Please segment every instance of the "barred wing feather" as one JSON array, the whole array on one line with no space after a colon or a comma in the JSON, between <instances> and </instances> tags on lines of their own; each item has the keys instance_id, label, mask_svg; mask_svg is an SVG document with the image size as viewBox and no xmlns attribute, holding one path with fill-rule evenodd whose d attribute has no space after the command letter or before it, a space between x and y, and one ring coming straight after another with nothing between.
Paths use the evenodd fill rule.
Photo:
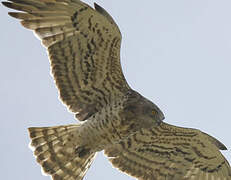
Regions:
<instances>
[{"instance_id":1,"label":"barred wing feather","mask_svg":"<svg viewBox=\"0 0 231 180\"><path fill-rule=\"evenodd\" d=\"M224 145L214 138L196 129L182 128L163 123L158 127L147 129L143 129L117 144L105 150L105 153L113 165L122 171L136 177L140 180L215 180L231 180L231 170L229 164L218 149L226 149Z\"/></svg>"},{"instance_id":2,"label":"barred wing feather","mask_svg":"<svg viewBox=\"0 0 231 180\"><path fill-rule=\"evenodd\" d=\"M62 100L76 116L80 120L84 120L112 101L123 96L126 91L130 89L123 75L120 63L120 54L121 34L118 27L110 15L102 8L95 3L95 9L78 0L10 0L12 1L2 3L7 7L24 12L10 12L9 14L14 17L20 19L23 26L34 31L41 40L43 44L48 50L52 72Z\"/></svg>"}]
</instances>

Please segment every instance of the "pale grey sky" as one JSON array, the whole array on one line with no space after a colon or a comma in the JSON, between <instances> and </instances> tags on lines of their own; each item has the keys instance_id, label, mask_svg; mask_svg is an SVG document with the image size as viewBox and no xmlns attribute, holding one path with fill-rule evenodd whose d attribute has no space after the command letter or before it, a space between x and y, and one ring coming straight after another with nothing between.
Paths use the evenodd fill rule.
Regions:
<instances>
[{"instance_id":1,"label":"pale grey sky","mask_svg":"<svg viewBox=\"0 0 231 180\"><path fill-rule=\"evenodd\" d=\"M223 153L230 163L231 161L230 151L231 145L230 137L231 117L231 20L231 0L181 0L143 1L109 1L97 0L96 2L103 7L112 15L119 26L123 35L122 50L122 64L125 75L130 86L157 104L165 114L168 123L185 127L197 128L215 137L225 144L229 150ZM39 40L35 38L32 32L25 29L14 19L7 15L8 9L0 5L0 12L1 25L0 32L1 36L0 47L0 88L1 106L0 110L2 122L0 129L1 179L8 180L14 179L25 180L49 180L49 177L42 176L39 167L34 158L32 152L28 147L29 139L27 132L27 126L51 126L72 123L76 122L72 115L66 109L58 99L57 90L50 74L49 63L45 49L41 45ZM134 179L114 169L100 152L86 176L86 180L98 179L103 180L130 180ZM92 5L94 1L85 0Z\"/></svg>"}]
</instances>

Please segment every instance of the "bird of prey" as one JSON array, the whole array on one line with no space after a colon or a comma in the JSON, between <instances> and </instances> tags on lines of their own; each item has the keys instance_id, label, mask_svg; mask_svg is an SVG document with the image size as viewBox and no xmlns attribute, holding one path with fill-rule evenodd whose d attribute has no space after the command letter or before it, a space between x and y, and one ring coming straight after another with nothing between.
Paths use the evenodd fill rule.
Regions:
<instances>
[{"instance_id":1,"label":"bird of prey","mask_svg":"<svg viewBox=\"0 0 231 180\"><path fill-rule=\"evenodd\" d=\"M123 75L120 63L120 55L121 33L113 18L101 7L95 3L93 8L79 0L11 0L2 4L8 7L19 11L9 12L10 16L21 20L23 26L34 31L48 51L52 73L62 101L81 123L68 125L48 127L29 127L29 135L32 140L31 145L34 149L34 154L45 173L49 174L55 180L82 180L94 159L96 152L104 150L105 154L114 167L140 180L231 180L231 167L219 150L227 150L224 145L213 137L199 130L174 126L163 122L164 116L161 110L153 103L135 91L130 88Z\"/></svg>"}]
</instances>

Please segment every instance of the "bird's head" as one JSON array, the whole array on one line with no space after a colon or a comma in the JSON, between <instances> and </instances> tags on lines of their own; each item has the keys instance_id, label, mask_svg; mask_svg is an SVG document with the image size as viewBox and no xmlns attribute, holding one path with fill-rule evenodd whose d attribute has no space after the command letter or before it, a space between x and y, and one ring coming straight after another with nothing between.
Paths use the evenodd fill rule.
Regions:
<instances>
[{"instance_id":1,"label":"bird's head","mask_svg":"<svg viewBox=\"0 0 231 180\"><path fill-rule=\"evenodd\" d=\"M144 97L138 93L134 91L132 91L129 95L125 106L125 110L128 114L126 115L130 116L131 119L134 118L143 123L146 123L152 125L161 123L165 117L164 116L163 112L159 109L159 107Z\"/></svg>"},{"instance_id":2,"label":"bird's head","mask_svg":"<svg viewBox=\"0 0 231 180\"><path fill-rule=\"evenodd\" d=\"M163 121L165 117L163 113L157 105L147 99L143 97L142 101L141 101L143 114L144 114L152 119L153 119L158 122L159 122Z\"/></svg>"}]
</instances>

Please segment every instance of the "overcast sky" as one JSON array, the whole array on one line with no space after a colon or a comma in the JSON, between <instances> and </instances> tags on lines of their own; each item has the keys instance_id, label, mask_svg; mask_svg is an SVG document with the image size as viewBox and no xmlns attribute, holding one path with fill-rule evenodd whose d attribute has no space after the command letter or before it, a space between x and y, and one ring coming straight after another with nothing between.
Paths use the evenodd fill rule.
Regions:
<instances>
[{"instance_id":1,"label":"overcast sky","mask_svg":"<svg viewBox=\"0 0 231 180\"><path fill-rule=\"evenodd\" d=\"M215 137L225 144L229 150L223 153L230 163L231 161L230 151L231 147L230 133L231 121L231 13L231 0L169 0L135 1L125 1L99 0L95 1L106 9L114 18L120 28L123 35L122 50L122 64L125 76L130 86L157 104L165 114L165 121L171 124L187 127L197 128ZM46 52L32 32L23 28L17 21L7 15L8 9L0 5L1 34L0 47L0 88L1 106L0 111L2 124L0 128L1 179L8 180L16 179L23 180L49 180L49 178L42 175L40 169L33 156L32 151L28 148L29 140L26 127L35 126L50 126L74 123L76 122L72 114L70 114L58 99L57 90L50 74L49 63ZM100 152L84 179L89 180L98 180L130 180L134 179L114 169L104 155ZM92 5L94 1L86 0L84 1Z\"/></svg>"}]
</instances>

